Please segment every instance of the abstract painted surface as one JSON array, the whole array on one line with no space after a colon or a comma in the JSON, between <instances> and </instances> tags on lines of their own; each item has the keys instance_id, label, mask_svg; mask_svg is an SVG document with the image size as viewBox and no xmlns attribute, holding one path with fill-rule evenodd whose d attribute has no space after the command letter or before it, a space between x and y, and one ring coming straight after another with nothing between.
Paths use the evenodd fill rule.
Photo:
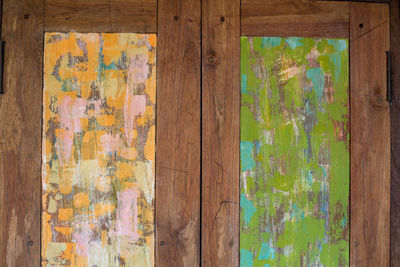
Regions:
<instances>
[{"instance_id":1,"label":"abstract painted surface","mask_svg":"<svg viewBox=\"0 0 400 267\"><path fill-rule=\"evenodd\" d=\"M349 227L348 223L349 195L349 129L348 70L348 40L328 39L262 37L241 37L241 171L240 256L241 266L349 266Z\"/></svg>"},{"instance_id":2,"label":"abstract painted surface","mask_svg":"<svg viewBox=\"0 0 400 267\"><path fill-rule=\"evenodd\" d=\"M42 216L42 266L154 266L154 200L155 116L156 81L155 72L156 39L155 35L136 34L60 33L46 33L45 40L43 117Z\"/></svg>"}]
</instances>

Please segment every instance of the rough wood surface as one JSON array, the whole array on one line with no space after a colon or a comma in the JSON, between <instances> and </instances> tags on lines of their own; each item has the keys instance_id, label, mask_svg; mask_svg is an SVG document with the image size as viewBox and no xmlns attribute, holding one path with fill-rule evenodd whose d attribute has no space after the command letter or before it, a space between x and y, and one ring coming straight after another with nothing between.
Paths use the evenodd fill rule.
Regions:
<instances>
[{"instance_id":1,"label":"rough wood surface","mask_svg":"<svg viewBox=\"0 0 400 267\"><path fill-rule=\"evenodd\" d=\"M80 32L126 32L155 33L157 28L157 0L73 0L45 0L45 31L57 31L66 32L74 30Z\"/></svg>"},{"instance_id":2,"label":"rough wood surface","mask_svg":"<svg viewBox=\"0 0 400 267\"><path fill-rule=\"evenodd\" d=\"M241 7L241 35L248 36L288 36L311 37L348 38L349 32L349 13L348 11L349 3L343 2L307 1L291 0L272 0L268 1L262 0L242 0Z\"/></svg>"},{"instance_id":3,"label":"rough wood surface","mask_svg":"<svg viewBox=\"0 0 400 267\"><path fill-rule=\"evenodd\" d=\"M392 0L390 6L390 19L392 63L392 87L393 93L392 95L393 101L391 109L391 229L391 266L393 267L400 266L400 227L398 227L400 224L400 134L399 130L400 126L400 70L399 72L400 64L400 0Z\"/></svg>"},{"instance_id":4,"label":"rough wood surface","mask_svg":"<svg viewBox=\"0 0 400 267\"><path fill-rule=\"evenodd\" d=\"M385 51L389 49L389 17L387 5L366 3L350 3L350 49L351 97L351 209L350 254L351 266L389 266L390 238L390 120L389 105L386 101L386 60Z\"/></svg>"},{"instance_id":5,"label":"rough wood surface","mask_svg":"<svg viewBox=\"0 0 400 267\"><path fill-rule=\"evenodd\" d=\"M201 34L200 30L201 16L200 0L189 0L185 1L173 0L160 0L158 4L158 40L157 85L156 166L156 266L199 266L200 256L200 135L200 107L201 99L200 70L201 66L200 49Z\"/></svg>"},{"instance_id":6,"label":"rough wood surface","mask_svg":"<svg viewBox=\"0 0 400 267\"><path fill-rule=\"evenodd\" d=\"M214 0L202 0L203 13L202 28L203 37L202 48L202 78L203 82L202 101L202 214L202 266L239 266L239 141L240 69L240 1Z\"/></svg>"},{"instance_id":7,"label":"rough wood surface","mask_svg":"<svg viewBox=\"0 0 400 267\"><path fill-rule=\"evenodd\" d=\"M0 95L0 180L2 184L0 194L1 206L0 225L1 229L0 266L40 266L40 235L41 143L41 119L42 85L43 31L43 0L3 0L3 14L2 37L6 42L5 54L4 95Z\"/></svg>"},{"instance_id":8,"label":"rough wood surface","mask_svg":"<svg viewBox=\"0 0 400 267\"><path fill-rule=\"evenodd\" d=\"M383 3L389 3L392 1L390 0L310 0L313 1L340 1L355 2L368 2Z\"/></svg>"}]
</instances>

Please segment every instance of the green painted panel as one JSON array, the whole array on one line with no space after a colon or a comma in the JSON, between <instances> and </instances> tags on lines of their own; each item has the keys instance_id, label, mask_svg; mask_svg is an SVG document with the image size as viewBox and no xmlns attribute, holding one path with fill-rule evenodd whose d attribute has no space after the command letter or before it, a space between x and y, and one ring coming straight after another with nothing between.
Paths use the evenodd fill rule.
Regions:
<instances>
[{"instance_id":1,"label":"green painted panel","mask_svg":"<svg viewBox=\"0 0 400 267\"><path fill-rule=\"evenodd\" d=\"M329 39L262 37L241 37L241 166L240 261L242 266L349 266L349 261L349 150L348 41L340 39Z\"/></svg>"}]
</instances>

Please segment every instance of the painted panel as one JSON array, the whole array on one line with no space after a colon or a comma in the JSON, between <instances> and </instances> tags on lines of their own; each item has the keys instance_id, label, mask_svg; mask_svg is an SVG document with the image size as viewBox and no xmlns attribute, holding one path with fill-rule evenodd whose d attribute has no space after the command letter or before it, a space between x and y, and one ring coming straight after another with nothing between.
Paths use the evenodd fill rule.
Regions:
<instances>
[{"instance_id":1,"label":"painted panel","mask_svg":"<svg viewBox=\"0 0 400 267\"><path fill-rule=\"evenodd\" d=\"M43 117L42 216L42 266L154 266L154 193L155 123L156 73L155 65L156 47L156 35L124 33L119 34L79 33L46 33L45 39Z\"/></svg>"},{"instance_id":2,"label":"painted panel","mask_svg":"<svg viewBox=\"0 0 400 267\"><path fill-rule=\"evenodd\" d=\"M348 87L348 40L329 39L262 37L241 37L241 171L240 256L241 266L349 266L349 261L349 110Z\"/></svg>"}]
</instances>

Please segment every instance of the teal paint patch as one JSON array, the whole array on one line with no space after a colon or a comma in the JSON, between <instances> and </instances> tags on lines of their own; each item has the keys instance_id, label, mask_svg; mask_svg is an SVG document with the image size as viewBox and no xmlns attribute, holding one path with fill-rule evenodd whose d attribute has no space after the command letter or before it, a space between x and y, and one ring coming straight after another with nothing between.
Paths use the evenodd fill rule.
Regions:
<instances>
[{"instance_id":1,"label":"teal paint patch","mask_svg":"<svg viewBox=\"0 0 400 267\"><path fill-rule=\"evenodd\" d=\"M241 90L242 94L248 94L247 87L247 75L245 74L242 75L241 84Z\"/></svg>"},{"instance_id":2,"label":"teal paint patch","mask_svg":"<svg viewBox=\"0 0 400 267\"><path fill-rule=\"evenodd\" d=\"M242 267L253 266L253 256L251 252L247 250L243 249L241 249L240 252L240 266Z\"/></svg>"},{"instance_id":3,"label":"teal paint patch","mask_svg":"<svg viewBox=\"0 0 400 267\"><path fill-rule=\"evenodd\" d=\"M240 143L241 163L243 172L244 171L253 169L255 167L255 163L252 156L254 145L254 144L248 141L241 141Z\"/></svg>"},{"instance_id":4,"label":"teal paint patch","mask_svg":"<svg viewBox=\"0 0 400 267\"><path fill-rule=\"evenodd\" d=\"M261 260L265 260L274 259L275 256L274 255L275 252L273 248L269 247L269 245L264 242L263 241L259 256L260 261Z\"/></svg>"},{"instance_id":5,"label":"teal paint patch","mask_svg":"<svg viewBox=\"0 0 400 267\"><path fill-rule=\"evenodd\" d=\"M270 48L278 46L281 42L281 38L279 37L263 37L261 47L265 47Z\"/></svg>"},{"instance_id":6,"label":"teal paint patch","mask_svg":"<svg viewBox=\"0 0 400 267\"><path fill-rule=\"evenodd\" d=\"M326 42L328 42L328 44L333 45L336 51L336 52L340 52L348 49L347 40L337 39L330 39Z\"/></svg>"},{"instance_id":7,"label":"teal paint patch","mask_svg":"<svg viewBox=\"0 0 400 267\"><path fill-rule=\"evenodd\" d=\"M314 68L307 70L307 78L312 80L313 85L313 89L317 95L318 99L320 99L321 98L323 94L324 84L324 78L321 68Z\"/></svg>"},{"instance_id":8,"label":"teal paint patch","mask_svg":"<svg viewBox=\"0 0 400 267\"><path fill-rule=\"evenodd\" d=\"M256 211L256 209L254 206L252 201L247 199L245 195L243 194L241 194L240 205L243 210L243 216L245 225L247 225L250 221L252 217Z\"/></svg>"},{"instance_id":9,"label":"teal paint patch","mask_svg":"<svg viewBox=\"0 0 400 267\"><path fill-rule=\"evenodd\" d=\"M296 37L290 37L285 39L287 44L289 45L291 49L294 49L303 45L301 42L301 40L304 38Z\"/></svg>"}]
</instances>

